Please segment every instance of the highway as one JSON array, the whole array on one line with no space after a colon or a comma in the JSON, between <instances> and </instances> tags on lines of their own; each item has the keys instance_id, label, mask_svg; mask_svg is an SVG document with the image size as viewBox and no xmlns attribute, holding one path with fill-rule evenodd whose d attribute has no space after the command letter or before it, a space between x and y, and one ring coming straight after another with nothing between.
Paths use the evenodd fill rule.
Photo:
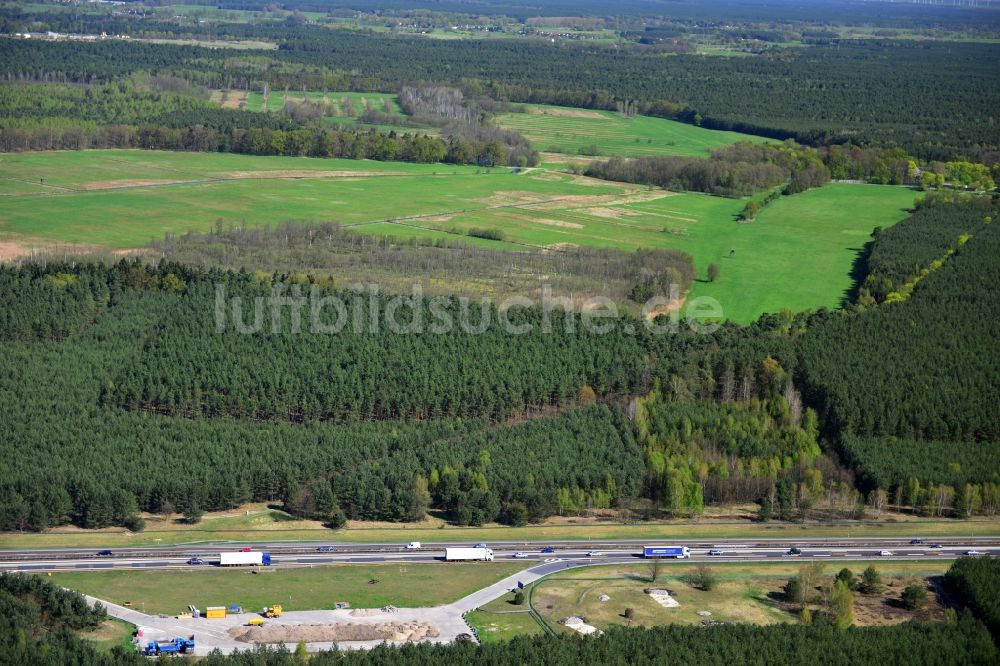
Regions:
<instances>
[{"instance_id":1,"label":"highway","mask_svg":"<svg viewBox=\"0 0 1000 666\"><path fill-rule=\"evenodd\" d=\"M922 539L923 543L911 543L912 538L766 539L679 540L626 540L523 542L492 542L487 545L493 550L496 561L524 561L526 565L550 564L554 571L568 566L642 562L642 546L689 546L692 560L723 562L767 562L824 559L832 561L952 559L968 553L1000 555L1000 537L942 537ZM409 550L401 543L366 544L329 542L325 544L284 542L244 544L207 544L203 545L113 549L111 556L99 556L99 549L0 550L0 570L38 572L75 570L146 569L191 569L218 566L219 553L247 547L271 552L273 567L311 566L329 564L417 563L443 562L445 547L473 545L467 542L424 542L419 550ZM204 564L187 564L191 558L200 558ZM792 547L800 549L801 554L788 554Z\"/></svg>"}]
</instances>

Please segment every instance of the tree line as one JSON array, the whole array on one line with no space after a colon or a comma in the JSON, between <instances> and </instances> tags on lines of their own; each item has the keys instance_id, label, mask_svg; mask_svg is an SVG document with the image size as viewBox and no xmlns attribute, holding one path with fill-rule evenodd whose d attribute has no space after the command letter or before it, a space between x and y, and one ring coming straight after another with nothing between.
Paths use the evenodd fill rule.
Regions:
<instances>
[{"instance_id":1,"label":"tree line","mask_svg":"<svg viewBox=\"0 0 1000 666\"><path fill-rule=\"evenodd\" d=\"M798 193L823 184L829 180L829 173L816 152L790 141L782 144L758 144L743 142L712 151L709 158L683 157L648 157L626 158L616 157L603 162L592 162L585 170L586 175L602 179L653 185L667 189L696 191L725 196L745 196L786 183L784 190L786 194Z\"/></svg>"},{"instance_id":2,"label":"tree line","mask_svg":"<svg viewBox=\"0 0 1000 666\"><path fill-rule=\"evenodd\" d=\"M1000 441L1000 417L993 402L1000 389L1000 359L992 348L994 323L1000 318L1000 300L993 286L1000 278L1000 268L994 258L1000 253L1000 227L980 221L995 209L988 201L972 205L950 204L929 214L918 214L917 224L940 224L943 216L954 216L961 221L947 224L952 230L970 224L970 216L979 218L980 229L918 281L907 296L875 308L831 314L823 323L812 326L800 342L802 391L807 403L817 405L829 432L925 439L949 439L957 441ZM875 241L874 257L883 256L878 244L901 242L901 256L920 257L912 248L925 243L915 241L908 222L903 224L898 235L888 231Z\"/></svg>"},{"instance_id":3,"label":"tree line","mask_svg":"<svg viewBox=\"0 0 1000 666\"><path fill-rule=\"evenodd\" d=\"M992 557L962 557L954 562L945 576L945 583L962 604L971 610L989 629L995 640L1000 641L1000 559Z\"/></svg>"},{"instance_id":4,"label":"tree line","mask_svg":"<svg viewBox=\"0 0 1000 666\"><path fill-rule=\"evenodd\" d=\"M911 289L917 280L927 275L935 265L939 265L971 237L979 234L997 215L999 209L984 198L962 196L955 193L930 193L920 200L913 215L887 229L877 228L872 232L874 241L866 258L866 273L857 297L859 303L866 305L904 297L904 286Z\"/></svg>"},{"instance_id":5,"label":"tree line","mask_svg":"<svg viewBox=\"0 0 1000 666\"><path fill-rule=\"evenodd\" d=\"M0 151L106 148L131 148L333 158L366 159L428 163L442 162L486 166L525 166L537 164L538 157L517 134L501 133L495 136L485 131L468 135L457 130L443 138L418 132L382 132L373 127L328 127L309 119L305 123L281 114L222 109L202 99L172 92L139 90L129 82L121 81L104 85L84 87L56 84L0 85L0 112L6 117L0 124Z\"/></svg>"},{"instance_id":6,"label":"tree line","mask_svg":"<svg viewBox=\"0 0 1000 666\"><path fill-rule=\"evenodd\" d=\"M169 72L213 88L259 89L265 81L272 88L393 91L416 80L463 87L472 97L485 92L496 99L615 110L624 100L635 104L639 113L664 116L714 129L745 131L779 139L792 138L814 145L853 142L865 146L900 147L923 160L950 160L963 156L991 165L997 161L1000 145L989 121L997 102L995 91L979 83L997 60L996 45L980 43L874 40L810 46L747 58L705 58L696 54L661 58L654 50L615 49L589 44L547 44L530 40L429 40L407 36L378 36L314 26L207 24L198 31L225 37L278 40L279 52L256 51L253 58L232 59L227 53L198 47L115 42L46 44L12 40L2 44L0 73L10 80L106 81L139 70ZM782 90L782 94L760 94L760 90Z\"/></svg>"}]
</instances>

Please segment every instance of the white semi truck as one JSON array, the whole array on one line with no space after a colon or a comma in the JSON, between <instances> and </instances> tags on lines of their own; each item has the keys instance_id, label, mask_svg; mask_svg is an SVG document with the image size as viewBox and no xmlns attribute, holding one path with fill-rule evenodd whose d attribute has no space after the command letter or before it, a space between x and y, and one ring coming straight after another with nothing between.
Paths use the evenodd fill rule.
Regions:
<instances>
[{"instance_id":1,"label":"white semi truck","mask_svg":"<svg viewBox=\"0 0 1000 666\"><path fill-rule=\"evenodd\" d=\"M262 565L266 566L271 564L271 557L269 552L253 551L240 551L238 552L224 552L220 554L220 566L258 565Z\"/></svg>"},{"instance_id":2,"label":"white semi truck","mask_svg":"<svg viewBox=\"0 0 1000 666\"><path fill-rule=\"evenodd\" d=\"M493 552L490 548L480 547L453 547L446 548L445 555L446 561L493 561L494 557Z\"/></svg>"}]
</instances>

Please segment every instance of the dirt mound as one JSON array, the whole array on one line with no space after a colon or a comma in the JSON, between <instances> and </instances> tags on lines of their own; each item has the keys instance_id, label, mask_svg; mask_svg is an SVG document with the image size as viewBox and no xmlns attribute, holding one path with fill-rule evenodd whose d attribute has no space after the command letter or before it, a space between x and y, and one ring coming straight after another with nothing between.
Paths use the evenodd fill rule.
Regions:
<instances>
[{"instance_id":1,"label":"dirt mound","mask_svg":"<svg viewBox=\"0 0 1000 666\"><path fill-rule=\"evenodd\" d=\"M295 643L302 641L307 643L322 642L367 641L391 641L395 642L416 641L439 636L440 630L435 626L423 621L391 622L369 624L351 623L342 623L318 625L283 625L271 624L258 627L235 627L229 630L230 636L239 642L254 643Z\"/></svg>"}]
</instances>

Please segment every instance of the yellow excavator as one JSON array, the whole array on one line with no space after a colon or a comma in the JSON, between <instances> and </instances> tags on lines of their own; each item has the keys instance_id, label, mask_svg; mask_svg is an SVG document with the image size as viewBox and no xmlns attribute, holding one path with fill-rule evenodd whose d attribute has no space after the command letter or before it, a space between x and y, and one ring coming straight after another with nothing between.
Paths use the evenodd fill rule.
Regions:
<instances>
[{"instance_id":1,"label":"yellow excavator","mask_svg":"<svg viewBox=\"0 0 1000 666\"><path fill-rule=\"evenodd\" d=\"M275 605L271 607L266 607L261 611L261 615L266 618L277 618L281 616L282 612L282 605Z\"/></svg>"}]
</instances>

